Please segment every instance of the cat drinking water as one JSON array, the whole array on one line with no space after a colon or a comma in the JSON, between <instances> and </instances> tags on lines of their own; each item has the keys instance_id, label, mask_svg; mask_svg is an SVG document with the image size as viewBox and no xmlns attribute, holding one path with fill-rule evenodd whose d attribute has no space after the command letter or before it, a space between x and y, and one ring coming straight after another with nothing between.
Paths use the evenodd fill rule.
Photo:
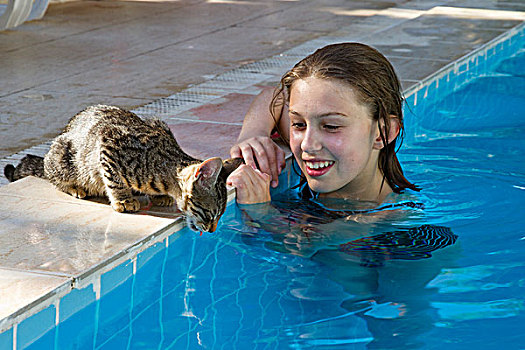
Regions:
<instances>
[{"instance_id":1,"label":"cat drinking water","mask_svg":"<svg viewBox=\"0 0 525 350\"><path fill-rule=\"evenodd\" d=\"M167 124L157 119L142 119L132 112L113 106L98 105L89 107L76 115L69 121L63 133L54 139L49 151L44 158L31 155L24 157L16 168L10 164L5 167L4 172L10 182L31 175L47 179L60 190L78 198L84 198L88 196L104 196L108 198L113 209L119 212L132 212L140 210L140 204L134 194L147 194L155 205L170 206L175 203L180 211L185 215L190 229L213 232L216 228L219 219L225 209L227 200L226 177L243 162L240 158L223 161L219 158L212 158L202 161L188 155L181 149Z\"/></svg>"}]
</instances>

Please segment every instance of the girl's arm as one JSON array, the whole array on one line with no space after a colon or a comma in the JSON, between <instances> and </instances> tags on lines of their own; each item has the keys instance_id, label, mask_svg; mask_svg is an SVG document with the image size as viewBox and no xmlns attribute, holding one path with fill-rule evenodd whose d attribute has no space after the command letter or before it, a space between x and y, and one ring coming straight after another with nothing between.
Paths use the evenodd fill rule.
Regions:
<instances>
[{"instance_id":1,"label":"girl's arm","mask_svg":"<svg viewBox=\"0 0 525 350\"><path fill-rule=\"evenodd\" d=\"M287 110L283 103L279 103L274 110L276 121L270 112L270 106L273 96L274 88L265 88L253 101L245 117L241 131L236 144L230 150L231 157L242 157L245 161L245 163L255 169L259 169L264 173L270 176L272 188L278 186L278 177L285 164L285 152L269 137L277 125L283 134L288 135L289 131L289 126ZM284 102L284 96L280 100Z\"/></svg>"}]
</instances>

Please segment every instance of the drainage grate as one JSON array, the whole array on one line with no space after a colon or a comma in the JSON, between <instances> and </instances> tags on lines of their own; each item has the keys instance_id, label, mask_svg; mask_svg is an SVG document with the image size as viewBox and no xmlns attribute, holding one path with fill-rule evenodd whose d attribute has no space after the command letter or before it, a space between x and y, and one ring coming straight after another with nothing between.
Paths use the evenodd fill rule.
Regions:
<instances>
[{"instance_id":1,"label":"drainage grate","mask_svg":"<svg viewBox=\"0 0 525 350\"><path fill-rule=\"evenodd\" d=\"M163 98L138 108L134 109L133 112L141 116L157 116L160 118L164 115L177 113L181 111L189 109L202 104L202 101L186 99L182 98L173 98L169 97L167 98Z\"/></svg>"},{"instance_id":2,"label":"drainage grate","mask_svg":"<svg viewBox=\"0 0 525 350\"><path fill-rule=\"evenodd\" d=\"M212 85L206 86L205 83L194 86L170 96L155 101L146 105L137 108L132 111L142 116L156 116L162 119L162 117L167 115L172 116L175 114L197 107L221 97L231 92L231 90L226 89L223 85L227 86L228 84L221 82L214 86Z\"/></svg>"},{"instance_id":3,"label":"drainage grate","mask_svg":"<svg viewBox=\"0 0 525 350\"><path fill-rule=\"evenodd\" d=\"M258 73L262 72L265 74L277 75L280 78L283 74L294 66L301 58L293 56L278 55L263 60L244 65L238 68L238 70L243 71Z\"/></svg>"}]
</instances>

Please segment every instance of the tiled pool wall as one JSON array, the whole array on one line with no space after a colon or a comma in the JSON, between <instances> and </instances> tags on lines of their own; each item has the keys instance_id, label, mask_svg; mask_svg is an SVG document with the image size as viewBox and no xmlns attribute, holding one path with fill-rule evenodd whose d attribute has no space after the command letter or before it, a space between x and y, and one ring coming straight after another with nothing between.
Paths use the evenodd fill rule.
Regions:
<instances>
[{"instance_id":1,"label":"tiled pool wall","mask_svg":"<svg viewBox=\"0 0 525 350\"><path fill-rule=\"evenodd\" d=\"M59 288L45 295L41 298L0 322L0 349L18 349L26 347L38 340L38 347L47 348L69 348L73 344L60 344L57 325L73 317L82 319L93 307L94 302L118 287L137 271L154 251L155 247L168 244L168 240L173 240L183 233L182 229L186 227L185 223L181 220L177 220L172 224L140 241L111 258L76 277L70 279ZM67 329L60 329L66 336L63 341L67 341Z\"/></svg>"},{"instance_id":2,"label":"tiled pool wall","mask_svg":"<svg viewBox=\"0 0 525 350\"><path fill-rule=\"evenodd\" d=\"M170 245L174 244L183 235L196 235L179 223L177 227L158 235L146 245L141 248L123 255L109 263L102 269L84 274L53 294L30 310L7 323L0 324L0 349L14 349L23 348L34 344L46 348L74 348L75 344L70 344L68 336L68 326L75 319L86 324L81 337L84 345L92 344L94 348L109 344L119 338L111 336L121 332L131 332L132 321L141 315L131 315L134 305L134 298L148 279L147 273L141 273L141 269L152 259L166 259ZM179 93L144 106L134 110L141 115L153 114L169 119L177 119L176 114L211 101L228 93L251 88L257 83L276 82L284 71L304 56L304 52L341 39L328 39L323 41L317 40L312 43L307 43L287 53L254 63L246 65ZM405 92L409 115L427 100L434 101L452 90L460 87L481 72L488 71L497 64L509 53L515 51L525 35L525 25L521 25L509 31L465 57L449 65L418 85ZM126 319L121 322L126 328L102 331L105 320L111 320L113 315L124 314L115 309L129 310ZM280 186L274 191L282 191L297 182L297 176L291 169L290 159L280 179ZM407 137L418 137L417 120L409 120L409 133ZM127 344L111 344L116 348L125 346ZM228 210L232 210L231 197ZM39 146L44 153L46 146Z\"/></svg>"},{"instance_id":3,"label":"tiled pool wall","mask_svg":"<svg viewBox=\"0 0 525 350\"><path fill-rule=\"evenodd\" d=\"M148 261L163 245L167 245L170 240L176 239L177 235L173 234L131 258L127 259L103 274L93 278L86 283L80 283L68 293L57 298L43 310L15 325L6 332L2 333L0 337L0 348L5 349L14 348L12 349L24 348L37 341L38 348L73 348L75 344L68 343L68 322L75 319L82 320L86 326L84 330L85 334L79 337L86 345L96 341L100 344L101 340L97 338L98 324L97 320L112 319L111 314L106 312L108 308L107 301L114 307L120 308L132 306L133 292L133 286L135 282L136 271ZM98 302L102 296L110 295L113 290L129 289L131 293L120 292L118 301L105 298L103 303Z\"/></svg>"},{"instance_id":4,"label":"tiled pool wall","mask_svg":"<svg viewBox=\"0 0 525 350\"><path fill-rule=\"evenodd\" d=\"M494 68L506 58L523 47L523 43L525 39L525 24L521 24L499 36L486 44L454 62L444 67L420 83L404 92L406 99L404 109L405 118L408 125L406 136L408 140L415 140L424 134L419 122L421 115L422 106L426 105L430 102L441 100L450 93L459 89L470 82L477 77L482 76L494 70ZM434 121L439 123L447 121ZM430 124L435 125L431 120Z\"/></svg>"}]
</instances>

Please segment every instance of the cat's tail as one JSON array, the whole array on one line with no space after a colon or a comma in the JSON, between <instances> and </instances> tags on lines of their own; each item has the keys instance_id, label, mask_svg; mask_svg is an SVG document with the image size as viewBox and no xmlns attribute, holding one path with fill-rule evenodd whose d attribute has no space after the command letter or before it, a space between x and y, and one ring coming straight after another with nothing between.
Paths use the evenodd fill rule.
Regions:
<instances>
[{"instance_id":1,"label":"cat's tail","mask_svg":"<svg viewBox=\"0 0 525 350\"><path fill-rule=\"evenodd\" d=\"M22 158L20 162L16 167L11 164L6 165L4 168L4 174L7 179L11 182L18 180L27 176L34 176L42 178L45 178L44 171L44 158L39 156L29 154Z\"/></svg>"}]
</instances>

